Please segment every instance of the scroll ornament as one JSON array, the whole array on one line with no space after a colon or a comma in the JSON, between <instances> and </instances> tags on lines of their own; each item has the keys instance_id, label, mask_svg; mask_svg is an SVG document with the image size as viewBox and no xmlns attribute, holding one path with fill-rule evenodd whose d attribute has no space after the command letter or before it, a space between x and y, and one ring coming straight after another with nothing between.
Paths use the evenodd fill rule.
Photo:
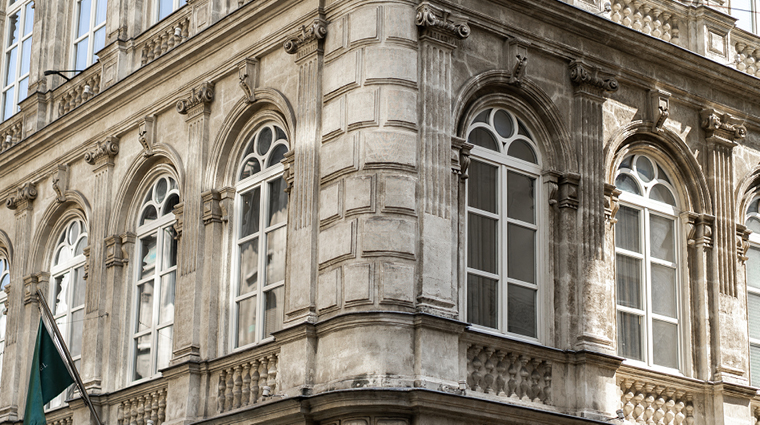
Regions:
<instances>
[{"instance_id":1,"label":"scroll ornament","mask_svg":"<svg viewBox=\"0 0 760 425\"><path fill-rule=\"evenodd\" d=\"M179 100L176 105L177 112L184 115L187 114L190 109L201 104L210 104L214 98L214 83L210 82L204 82L200 87L192 89L192 92L188 98Z\"/></svg>"},{"instance_id":2,"label":"scroll ornament","mask_svg":"<svg viewBox=\"0 0 760 425\"><path fill-rule=\"evenodd\" d=\"M427 4L423 4L417 9L416 19L415 21L417 26L433 29L437 29L455 36L461 39L469 37L471 30L467 23L463 22L456 23L449 20L448 17L448 13L442 13L440 17L433 8Z\"/></svg>"},{"instance_id":3,"label":"scroll ornament","mask_svg":"<svg viewBox=\"0 0 760 425\"><path fill-rule=\"evenodd\" d=\"M309 26L302 25L299 33L297 33L286 40L283 45L285 51L290 54L294 54L298 52L299 48L308 43L314 41L324 39L327 34L327 26L325 21L317 17Z\"/></svg>"}]
</instances>

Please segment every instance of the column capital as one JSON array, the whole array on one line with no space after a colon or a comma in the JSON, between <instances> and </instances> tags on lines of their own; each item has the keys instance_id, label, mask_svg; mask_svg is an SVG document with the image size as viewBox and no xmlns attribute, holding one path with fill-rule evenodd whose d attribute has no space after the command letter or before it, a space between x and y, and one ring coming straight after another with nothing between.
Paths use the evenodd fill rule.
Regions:
<instances>
[{"instance_id":1,"label":"column capital","mask_svg":"<svg viewBox=\"0 0 760 425\"><path fill-rule=\"evenodd\" d=\"M202 112L207 112L215 96L214 90L216 85L210 81L206 81L196 88L192 89L190 94L187 98L179 100L176 105L176 109L179 114L186 115L188 120L196 116Z\"/></svg>"},{"instance_id":2,"label":"column capital","mask_svg":"<svg viewBox=\"0 0 760 425\"><path fill-rule=\"evenodd\" d=\"M746 137L746 128L741 120L727 113L722 113L710 108L705 108L700 111L700 125L705 131L706 137L706 141L732 148Z\"/></svg>"},{"instance_id":3,"label":"column capital","mask_svg":"<svg viewBox=\"0 0 760 425\"><path fill-rule=\"evenodd\" d=\"M38 194L35 182L27 182L17 188L15 196L9 197L6 201L6 207L9 209L23 211L31 208L31 204L36 198Z\"/></svg>"},{"instance_id":4,"label":"column capital","mask_svg":"<svg viewBox=\"0 0 760 425\"><path fill-rule=\"evenodd\" d=\"M289 54L297 54L297 61L310 54L319 50L319 42L325 38L327 34L327 21L322 17L317 17L308 25L302 25L299 31L289 36L283 45L284 50Z\"/></svg>"},{"instance_id":5,"label":"column capital","mask_svg":"<svg viewBox=\"0 0 760 425\"><path fill-rule=\"evenodd\" d=\"M456 40L467 39L472 31L466 21L462 18L452 18L450 12L441 9L426 1L418 5L415 23L422 31L421 38L427 38L436 40L454 47Z\"/></svg>"},{"instance_id":6,"label":"column capital","mask_svg":"<svg viewBox=\"0 0 760 425\"><path fill-rule=\"evenodd\" d=\"M113 165L113 158L119 153L119 138L114 136L110 136L101 141L96 141L94 147L89 151L84 154L84 161L96 167L94 171L98 171L103 165Z\"/></svg>"},{"instance_id":7,"label":"column capital","mask_svg":"<svg viewBox=\"0 0 760 425\"><path fill-rule=\"evenodd\" d=\"M617 79L611 76L602 76L600 69L591 66L585 63L581 60L574 60L569 63L570 76L570 80L576 88L576 94L584 93L595 96L603 100L609 92L614 92L618 90L619 86Z\"/></svg>"}]
</instances>

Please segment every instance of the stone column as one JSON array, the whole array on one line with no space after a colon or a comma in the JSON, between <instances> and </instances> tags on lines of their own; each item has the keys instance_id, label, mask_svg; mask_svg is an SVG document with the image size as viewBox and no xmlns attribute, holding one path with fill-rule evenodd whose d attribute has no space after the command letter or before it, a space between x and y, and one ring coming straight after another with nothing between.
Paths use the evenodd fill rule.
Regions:
<instances>
[{"instance_id":1,"label":"stone column","mask_svg":"<svg viewBox=\"0 0 760 425\"><path fill-rule=\"evenodd\" d=\"M420 207L419 221L420 231L418 244L419 260L419 280L417 294L417 310L449 317L457 317L457 271L453 264L452 251L456 251L455 222L452 218L452 187L457 183L457 176L451 173L451 137L453 130L451 107L453 93L451 72L452 68L452 53L459 41L469 36L470 28L465 22L451 20L431 4L424 2L417 8L416 25L420 28L419 43L419 61L421 69L419 80L419 92L422 108L419 112L419 135L418 146L420 169L419 183Z\"/></svg>"},{"instance_id":2,"label":"stone column","mask_svg":"<svg viewBox=\"0 0 760 425\"><path fill-rule=\"evenodd\" d=\"M6 206L15 212L15 220L13 240L14 252L10 272L10 288L6 288L7 294L7 327L3 362L4 366L0 388L15 388L17 391L0 391L0 422L19 420L19 407L24 405L28 382L29 364L23 359L32 357L26 342L33 339L29 323L39 319L39 312L35 306L25 307L28 303L24 296L24 277L28 271L27 261L32 234L33 215L32 210L33 202L37 196L36 184L29 182L17 188L16 194L6 201Z\"/></svg>"},{"instance_id":3,"label":"stone column","mask_svg":"<svg viewBox=\"0 0 760 425\"><path fill-rule=\"evenodd\" d=\"M713 379L734 383L745 384L749 381L745 372L748 368L746 357L748 350L746 335L747 326L746 317L746 297L745 288L737 286L736 267L739 255L736 239L735 207L733 149L746 135L746 129L738 119L711 109L705 109L700 112L702 129L705 131L707 180L713 204L715 219L713 230L714 255L710 265L714 269L708 275L708 285L710 292L709 306L714 322L712 339L713 357Z\"/></svg>"},{"instance_id":4,"label":"stone column","mask_svg":"<svg viewBox=\"0 0 760 425\"><path fill-rule=\"evenodd\" d=\"M712 298L711 289L708 283L708 265L713 257L713 241L712 236L715 217L704 214L696 214L692 212L684 212L681 219L686 223L688 231L687 239L688 247L688 257L689 273L688 277L690 284L692 302L693 332L692 351L696 354L693 358L694 363L693 368L697 379L710 380L711 337L710 324L713 319L710 310L708 301Z\"/></svg>"},{"instance_id":5,"label":"stone column","mask_svg":"<svg viewBox=\"0 0 760 425\"><path fill-rule=\"evenodd\" d=\"M102 361L107 369L103 369L101 385L102 391L107 392L117 389L123 381L125 372L128 368L129 354L124 354L123 332L127 330L129 321L128 306L124 301L128 298L130 283L124 281L124 268L129 261L128 253L132 252L136 236L130 232L122 235L111 235L104 238L105 254L105 274L106 290L104 299L101 303L105 305L108 313L103 331L102 341L104 345L102 353Z\"/></svg>"},{"instance_id":6,"label":"stone column","mask_svg":"<svg viewBox=\"0 0 760 425\"><path fill-rule=\"evenodd\" d=\"M570 63L570 78L575 88L574 93L572 121L571 128L578 160L580 177L580 185L578 219L578 250L579 284L577 288L578 309L577 314L581 318L575 344L576 348L610 353L614 353L614 321L611 316L614 312L613 286L604 280L609 261L605 257L603 246L605 227L604 204L604 184L605 180L603 134L603 106L607 93L617 91L618 83L615 78L601 76L600 71L576 59Z\"/></svg>"}]
</instances>

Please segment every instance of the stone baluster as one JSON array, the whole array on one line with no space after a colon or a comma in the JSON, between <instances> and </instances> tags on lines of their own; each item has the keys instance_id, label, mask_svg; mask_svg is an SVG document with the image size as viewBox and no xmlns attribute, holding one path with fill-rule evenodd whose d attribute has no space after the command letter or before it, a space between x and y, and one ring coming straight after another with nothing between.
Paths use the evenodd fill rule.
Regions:
<instances>
[{"instance_id":1,"label":"stone baluster","mask_svg":"<svg viewBox=\"0 0 760 425\"><path fill-rule=\"evenodd\" d=\"M252 365L252 369L253 373L251 376L251 390L252 404L258 402L259 394L260 394L259 387L259 382L261 376L259 372L260 365L260 361L258 359L253 361Z\"/></svg>"},{"instance_id":2,"label":"stone baluster","mask_svg":"<svg viewBox=\"0 0 760 425\"><path fill-rule=\"evenodd\" d=\"M241 405L242 386L242 382L241 371L242 369L240 365L233 367L233 408L239 408Z\"/></svg>"},{"instance_id":3,"label":"stone baluster","mask_svg":"<svg viewBox=\"0 0 760 425\"><path fill-rule=\"evenodd\" d=\"M166 392L167 392L166 388L165 388L161 390L160 395L158 411L158 423L155 425L159 425L164 422L165 418L166 398Z\"/></svg>"},{"instance_id":4,"label":"stone baluster","mask_svg":"<svg viewBox=\"0 0 760 425\"><path fill-rule=\"evenodd\" d=\"M246 362L243 364L242 379L241 402L243 406L248 406L250 403L250 397L251 393L250 389L251 381L250 370L251 364L250 362Z\"/></svg>"},{"instance_id":5,"label":"stone baluster","mask_svg":"<svg viewBox=\"0 0 760 425\"><path fill-rule=\"evenodd\" d=\"M233 392L234 382L233 369L231 368L226 371L226 379L225 402L226 400L225 409L227 411L232 409L234 400Z\"/></svg>"},{"instance_id":6,"label":"stone baluster","mask_svg":"<svg viewBox=\"0 0 760 425\"><path fill-rule=\"evenodd\" d=\"M222 370L219 375L217 403L217 410L220 412L224 412L225 408L225 402L226 394L225 396L226 386L226 371Z\"/></svg>"}]
</instances>

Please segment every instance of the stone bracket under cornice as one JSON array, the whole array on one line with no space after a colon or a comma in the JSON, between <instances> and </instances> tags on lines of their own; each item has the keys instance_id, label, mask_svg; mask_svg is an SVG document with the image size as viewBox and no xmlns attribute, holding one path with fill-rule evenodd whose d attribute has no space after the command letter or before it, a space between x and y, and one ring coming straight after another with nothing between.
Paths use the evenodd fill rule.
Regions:
<instances>
[{"instance_id":1,"label":"stone bracket under cornice","mask_svg":"<svg viewBox=\"0 0 760 425\"><path fill-rule=\"evenodd\" d=\"M469 37L471 30L465 19L460 17L452 17L450 12L439 8L424 0L417 8L415 23L422 31L421 37L428 37L453 46L456 40L460 40Z\"/></svg>"},{"instance_id":2,"label":"stone bracket under cornice","mask_svg":"<svg viewBox=\"0 0 760 425\"><path fill-rule=\"evenodd\" d=\"M92 150L87 151L84 155L84 161L99 168L99 166L106 165L113 165L113 158L119 153L119 138L115 136L110 136L101 141L96 141L95 145Z\"/></svg>"},{"instance_id":3,"label":"stone bracket under cornice","mask_svg":"<svg viewBox=\"0 0 760 425\"><path fill-rule=\"evenodd\" d=\"M700 125L705 131L707 141L719 144L731 148L735 146L745 138L747 131L743 121L727 113L721 113L711 108L707 108L700 111Z\"/></svg>"},{"instance_id":4,"label":"stone bracket under cornice","mask_svg":"<svg viewBox=\"0 0 760 425\"><path fill-rule=\"evenodd\" d=\"M239 85L243 91L245 96L245 100L249 103L252 103L256 101L255 92L258 82L258 77L259 61L254 58L246 58L238 63L238 69Z\"/></svg>"},{"instance_id":5,"label":"stone bracket under cornice","mask_svg":"<svg viewBox=\"0 0 760 425\"><path fill-rule=\"evenodd\" d=\"M207 112L210 105L214 99L215 93L214 94L215 85L212 81L208 81L200 84L197 88L193 88L190 94L187 98L181 99L176 103L176 109L179 114L184 115L188 115L188 120L201 112Z\"/></svg>"},{"instance_id":6,"label":"stone bracket under cornice","mask_svg":"<svg viewBox=\"0 0 760 425\"><path fill-rule=\"evenodd\" d=\"M617 79L611 76L604 76L599 68L593 67L585 63L581 60L574 60L569 63L570 79L576 88L576 93L583 92L601 97L605 97L609 93L617 91L619 87Z\"/></svg>"},{"instance_id":7,"label":"stone bracket under cornice","mask_svg":"<svg viewBox=\"0 0 760 425\"><path fill-rule=\"evenodd\" d=\"M27 182L17 188L15 196L9 197L6 201L6 207L9 209L14 210L18 209L23 210L30 206L33 201L37 198L38 194L36 187L36 182Z\"/></svg>"},{"instance_id":8,"label":"stone bracket under cornice","mask_svg":"<svg viewBox=\"0 0 760 425\"><path fill-rule=\"evenodd\" d=\"M296 60L299 60L320 49L320 41L326 37L327 33L327 21L321 16L316 18L308 25L302 25L299 31L289 36L283 44L284 50L289 54L297 54Z\"/></svg>"},{"instance_id":9,"label":"stone bracket under cornice","mask_svg":"<svg viewBox=\"0 0 760 425\"><path fill-rule=\"evenodd\" d=\"M664 124L669 116L669 101L671 94L665 91L657 89L653 89L649 91L649 119L653 124L653 132L662 132Z\"/></svg>"}]
</instances>

